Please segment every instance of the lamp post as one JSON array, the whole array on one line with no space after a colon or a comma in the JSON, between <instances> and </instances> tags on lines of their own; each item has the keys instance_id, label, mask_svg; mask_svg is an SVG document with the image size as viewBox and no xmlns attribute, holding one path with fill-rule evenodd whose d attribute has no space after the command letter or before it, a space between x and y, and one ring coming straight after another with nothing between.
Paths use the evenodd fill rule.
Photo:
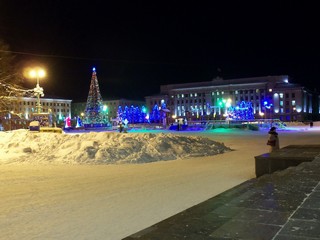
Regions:
<instances>
[{"instance_id":1,"label":"lamp post","mask_svg":"<svg viewBox=\"0 0 320 240\"><path fill-rule=\"evenodd\" d=\"M108 121L108 106L107 105L103 105L103 109L102 107L103 113L103 117L106 124Z\"/></svg>"},{"instance_id":2,"label":"lamp post","mask_svg":"<svg viewBox=\"0 0 320 240\"><path fill-rule=\"evenodd\" d=\"M229 118L228 113L228 108L232 107L231 106L232 101L229 97L226 102L225 107L226 107L225 112L227 116L227 118Z\"/></svg>"},{"instance_id":3,"label":"lamp post","mask_svg":"<svg viewBox=\"0 0 320 240\"><path fill-rule=\"evenodd\" d=\"M30 71L29 74L31 78L36 78L37 82L36 87L34 89L34 94L37 98L37 106L36 104L37 109L37 113L40 113L41 111L40 95L42 97L44 96L43 89L39 84L40 80L41 77L42 79L45 75L45 71L43 69L39 68L35 68Z\"/></svg>"}]
</instances>

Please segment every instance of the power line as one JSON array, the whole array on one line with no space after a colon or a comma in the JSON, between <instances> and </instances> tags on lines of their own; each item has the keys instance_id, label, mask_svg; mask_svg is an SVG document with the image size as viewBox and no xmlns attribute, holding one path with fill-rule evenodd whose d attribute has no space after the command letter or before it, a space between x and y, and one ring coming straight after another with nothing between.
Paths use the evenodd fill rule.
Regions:
<instances>
[{"instance_id":1,"label":"power line","mask_svg":"<svg viewBox=\"0 0 320 240\"><path fill-rule=\"evenodd\" d=\"M119 60L103 58L91 58L81 57L69 56L57 55L41 54L37 54L33 53L16 51L4 50L0 50L0 52L10 53L22 55L26 55L38 57L55 58L71 59L80 60L99 61L103 61L121 63L140 64L148 64L157 65L155 64L164 65L177 65L184 66L199 65L201 64L188 63L184 63L164 62L144 61L137 61L123 60Z\"/></svg>"}]
</instances>

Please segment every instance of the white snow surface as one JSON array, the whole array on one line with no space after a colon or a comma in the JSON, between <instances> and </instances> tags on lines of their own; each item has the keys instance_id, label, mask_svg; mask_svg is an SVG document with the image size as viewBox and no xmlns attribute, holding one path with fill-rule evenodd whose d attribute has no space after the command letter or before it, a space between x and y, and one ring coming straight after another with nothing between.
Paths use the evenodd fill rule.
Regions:
<instances>
[{"instance_id":1,"label":"white snow surface","mask_svg":"<svg viewBox=\"0 0 320 240\"><path fill-rule=\"evenodd\" d=\"M35 163L46 163L91 164L130 163L143 163L167 160L172 160L191 157L214 155L231 150L223 144L204 137L196 136L181 136L168 133L167 134L161 133L157 134L151 133L132 133L104 132L91 132L83 134L68 134L46 133L31 132L27 130L19 130L10 132L0 132L0 152L1 156L5 156L0 161L0 163L24 162Z\"/></svg>"},{"instance_id":2,"label":"white snow surface","mask_svg":"<svg viewBox=\"0 0 320 240\"><path fill-rule=\"evenodd\" d=\"M25 131L1 132L0 137L0 240L41 240L45 239L78 240L115 240L122 239L182 211L219 194L255 176L254 157L269 151L266 142L268 137L267 130L255 131L228 129L216 129L211 131L197 132L165 132L154 131L150 133L105 134L89 133L77 135L44 133L31 135ZM279 131L280 147L295 144L318 144L320 140L320 127L309 128L306 124L301 126L290 126L289 130ZM110 150L114 157L110 165L103 154L109 146L125 148L126 155L117 150ZM163 148L170 149L170 155L162 156ZM133 154L139 155L139 161L134 160ZM149 161L144 157L144 153L150 155ZM187 150L176 145L189 146ZM204 149L210 148L210 152L202 153ZM223 150L224 154L215 154ZM161 147L155 147L157 142ZM227 151L229 146L233 151ZM192 156L194 150L197 156ZM224 143L225 147L218 143Z\"/></svg>"}]
</instances>

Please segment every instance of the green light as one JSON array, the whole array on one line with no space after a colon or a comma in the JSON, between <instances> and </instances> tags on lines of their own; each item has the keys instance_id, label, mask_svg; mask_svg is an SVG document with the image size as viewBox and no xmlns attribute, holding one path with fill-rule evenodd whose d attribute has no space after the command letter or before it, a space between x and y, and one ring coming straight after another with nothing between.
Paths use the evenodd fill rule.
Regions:
<instances>
[{"instance_id":1,"label":"green light","mask_svg":"<svg viewBox=\"0 0 320 240\"><path fill-rule=\"evenodd\" d=\"M108 108L107 105L104 105L103 107L103 111L106 112L107 112Z\"/></svg>"}]
</instances>

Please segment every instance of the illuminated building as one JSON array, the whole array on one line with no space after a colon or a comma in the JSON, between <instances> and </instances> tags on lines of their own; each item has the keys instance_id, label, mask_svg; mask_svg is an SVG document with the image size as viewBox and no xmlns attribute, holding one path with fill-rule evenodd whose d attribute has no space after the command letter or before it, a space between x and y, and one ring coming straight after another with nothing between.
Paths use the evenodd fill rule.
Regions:
<instances>
[{"instance_id":1,"label":"illuminated building","mask_svg":"<svg viewBox=\"0 0 320 240\"><path fill-rule=\"evenodd\" d=\"M146 103L149 110L155 104L160 105L162 98L167 104L167 108L171 110L171 114L176 116L195 120L199 119L223 119L223 115L227 110L225 106L220 103L228 101L234 106L243 101L252 103L255 118L279 119L283 121L303 121L307 119L311 119L312 114L319 115L319 96L299 84L293 84L289 82L289 78L285 75L279 76L272 76L232 79L227 80L220 78L213 79L213 81L163 85L160 88L160 94L146 97Z\"/></svg>"},{"instance_id":2,"label":"illuminated building","mask_svg":"<svg viewBox=\"0 0 320 240\"><path fill-rule=\"evenodd\" d=\"M1 124L4 126L8 126L10 122L10 129L28 128L29 123L32 119L32 114L38 113L37 105L39 100L36 98L25 97L21 97L12 99L10 109L1 113ZM72 100L56 98L41 98L41 105L42 113L47 113L51 112L51 113L56 123L63 122L66 117L70 116L71 112L71 104Z\"/></svg>"}]
</instances>

